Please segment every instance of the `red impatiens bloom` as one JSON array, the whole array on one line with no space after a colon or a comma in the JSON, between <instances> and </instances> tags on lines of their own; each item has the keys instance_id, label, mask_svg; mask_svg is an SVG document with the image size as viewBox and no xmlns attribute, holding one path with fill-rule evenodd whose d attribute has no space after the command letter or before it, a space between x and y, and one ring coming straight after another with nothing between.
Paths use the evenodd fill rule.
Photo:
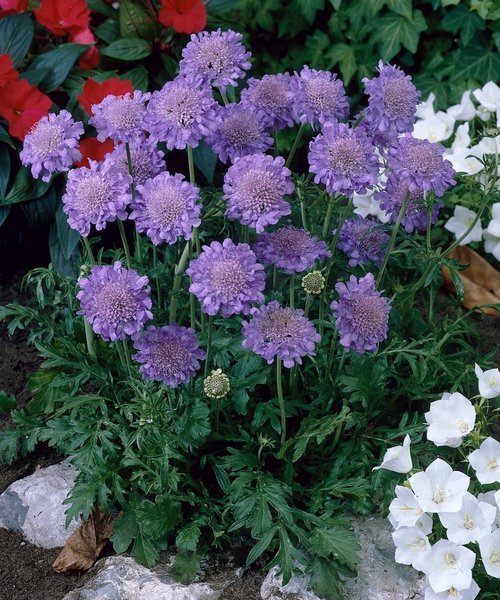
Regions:
<instances>
[{"instance_id":1,"label":"red impatiens bloom","mask_svg":"<svg viewBox=\"0 0 500 600\"><path fill-rule=\"evenodd\" d=\"M92 105L100 103L103 99L109 95L121 96L127 93L133 94L134 89L131 81L118 78L111 78L100 83L91 79L87 79L83 87L82 94L78 96L78 101L84 109L89 115L93 114L91 109Z\"/></svg>"},{"instance_id":2,"label":"red impatiens bloom","mask_svg":"<svg viewBox=\"0 0 500 600\"><path fill-rule=\"evenodd\" d=\"M207 20L207 12L202 0L161 0L162 7L159 14L159 20L165 27L172 27L176 32L189 34L200 32L205 28Z\"/></svg>"},{"instance_id":3,"label":"red impatiens bloom","mask_svg":"<svg viewBox=\"0 0 500 600\"><path fill-rule=\"evenodd\" d=\"M33 10L38 21L50 31L56 35L62 36L68 34L74 35L89 28L90 12L88 8L86 0L42 0L39 8Z\"/></svg>"},{"instance_id":4,"label":"red impatiens bloom","mask_svg":"<svg viewBox=\"0 0 500 600\"><path fill-rule=\"evenodd\" d=\"M96 68L99 64L100 57L97 47L93 45L83 54L78 63L80 68L86 70ZM95 44L96 40L94 35L89 28L71 37L69 41L72 42L81 44Z\"/></svg>"},{"instance_id":5,"label":"red impatiens bloom","mask_svg":"<svg viewBox=\"0 0 500 600\"><path fill-rule=\"evenodd\" d=\"M17 70L14 69L11 57L7 54L0 54L0 88L8 82L18 79L19 74Z\"/></svg>"},{"instance_id":6,"label":"red impatiens bloom","mask_svg":"<svg viewBox=\"0 0 500 600\"><path fill-rule=\"evenodd\" d=\"M0 88L0 116L4 117L9 123L9 133L13 136L23 140L34 124L38 122L40 118L48 114L52 102L50 98L25 80L19 78L18 80L10 81Z\"/></svg>"},{"instance_id":7,"label":"red impatiens bloom","mask_svg":"<svg viewBox=\"0 0 500 600\"><path fill-rule=\"evenodd\" d=\"M113 141L109 138L102 142L98 141L96 137L90 137L81 140L79 146L82 156L81 160L74 165L77 167L86 167L90 169L89 160L103 161L107 153L113 152L115 146Z\"/></svg>"},{"instance_id":8,"label":"red impatiens bloom","mask_svg":"<svg viewBox=\"0 0 500 600\"><path fill-rule=\"evenodd\" d=\"M15 14L21 13L27 10L28 0L0 0L0 19L10 15Z\"/></svg>"}]
</instances>

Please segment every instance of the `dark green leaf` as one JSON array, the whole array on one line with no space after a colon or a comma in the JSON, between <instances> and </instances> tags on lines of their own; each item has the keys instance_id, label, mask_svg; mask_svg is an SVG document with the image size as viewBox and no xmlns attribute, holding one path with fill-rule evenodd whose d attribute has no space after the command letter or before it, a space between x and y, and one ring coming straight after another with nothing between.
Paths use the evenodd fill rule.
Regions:
<instances>
[{"instance_id":1,"label":"dark green leaf","mask_svg":"<svg viewBox=\"0 0 500 600\"><path fill-rule=\"evenodd\" d=\"M0 20L0 54L6 53L11 56L14 67L20 66L30 47L32 41L34 29L32 20L27 12L22 14L12 15Z\"/></svg>"},{"instance_id":2,"label":"dark green leaf","mask_svg":"<svg viewBox=\"0 0 500 600\"><path fill-rule=\"evenodd\" d=\"M242 0L207 0L205 4L208 12L209 16L216 15L220 15L231 10L237 9L242 2Z\"/></svg>"},{"instance_id":3,"label":"dark green leaf","mask_svg":"<svg viewBox=\"0 0 500 600\"><path fill-rule=\"evenodd\" d=\"M148 72L146 68L142 66L140 66L124 73L120 78L128 79L132 82L134 89L138 89L145 92L148 90Z\"/></svg>"},{"instance_id":4,"label":"dark green leaf","mask_svg":"<svg viewBox=\"0 0 500 600\"><path fill-rule=\"evenodd\" d=\"M172 566L172 574L176 580L185 585L186 585L192 582L199 570L201 565L201 556L198 554L189 554L179 553L175 555L174 562Z\"/></svg>"},{"instance_id":5,"label":"dark green leaf","mask_svg":"<svg viewBox=\"0 0 500 600\"><path fill-rule=\"evenodd\" d=\"M209 418L209 409L205 402L196 400L193 404L185 407L185 412L179 417L175 428L176 432L179 436L179 441L184 447L199 446L210 432L211 428Z\"/></svg>"},{"instance_id":6,"label":"dark green leaf","mask_svg":"<svg viewBox=\"0 0 500 600\"><path fill-rule=\"evenodd\" d=\"M151 54L151 43L145 40L133 38L126 38L115 41L107 47L101 50L101 55L113 58L120 60L129 61L139 60L148 56Z\"/></svg>"},{"instance_id":7,"label":"dark green leaf","mask_svg":"<svg viewBox=\"0 0 500 600\"><path fill-rule=\"evenodd\" d=\"M115 19L108 19L94 29L95 35L100 39L109 44L119 39L120 35L119 24Z\"/></svg>"},{"instance_id":8,"label":"dark green leaf","mask_svg":"<svg viewBox=\"0 0 500 600\"><path fill-rule=\"evenodd\" d=\"M389 9L400 15L401 15L407 19L412 20L412 0L388 0L387 3Z\"/></svg>"},{"instance_id":9,"label":"dark green leaf","mask_svg":"<svg viewBox=\"0 0 500 600\"><path fill-rule=\"evenodd\" d=\"M9 464L18 457L18 439L19 435L17 431L13 429L6 429L0 432L0 461L4 461Z\"/></svg>"},{"instance_id":10,"label":"dark green leaf","mask_svg":"<svg viewBox=\"0 0 500 600\"><path fill-rule=\"evenodd\" d=\"M197 548L199 540L201 533L199 526L196 522L193 522L179 530L176 537L175 543L178 549L182 551L189 551L194 552Z\"/></svg>"},{"instance_id":11,"label":"dark green leaf","mask_svg":"<svg viewBox=\"0 0 500 600\"><path fill-rule=\"evenodd\" d=\"M40 226L52 222L56 209L56 191L53 185L48 189L46 193L38 199L22 203L21 207L27 219L31 226Z\"/></svg>"},{"instance_id":12,"label":"dark green leaf","mask_svg":"<svg viewBox=\"0 0 500 600\"><path fill-rule=\"evenodd\" d=\"M111 18L117 18L117 11L109 5L102 0L87 0L87 4L89 8L92 12L101 14Z\"/></svg>"},{"instance_id":13,"label":"dark green leaf","mask_svg":"<svg viewBox=\"0 0 500 600\"><path fill-rule=\"evenodd\" d=\"M60 204L55 215L56 228L58 241L63 255L66 260L69 260L74 254L80 239L79 233L75 230L69 227L66 214L63 209L62 203Z\"/></svg>"},{"instance_id":14,"label":"dark green leaf","mask_svg":"<svg viewBox=\"0 0 500 600\"><path fill-rule=\"evenodd\" d=\"M465 5L461 4L445 15L441 22L441 24L444 30L456 34L460 31L461 41L465 47L476 35L478 31L483 31L486 26L484 20L471 10Z\"/></svg>"},{"instance_id":15,"label":"dark green leaf","mask_svg":"<svg viewBox=\"0 0 500 600\"><path fill-rule=\"evenodd\" d=\"M344 82L347 86L358 68L358 62L356 58L354 46L343 43L340 43L333 45L328 54L332 61L332 67L338 63Z\"/></svg>"},{"instance_id":16,"label":"dark green leaf","mask_svg":"<svg viewBox=\"0 0 500 600\"><path fill-rule=\"evenodd\" d=\"M10 212L10 206L3 206L5 207L0 206L0 228L6 220Z\"/></svg>"},{"instance_id":17,"label":"dark green leaf","mask_svg":"<svg viewBox=\"0 0 500 600\"><path fill-rule=\"evenodd\" d=\"M355 569L359 560L358 554L361 549L353 532L347 529L329 528L328 529L317 527L314 531L310 539L309 550L314 554L323 558L333 558L351 570Z\"/></svg>"},{"instance_id":18,"label":"dark green leaf","mask_svg":"<svg viewBox=\"0 0 500 600\"><path fill-rule=\"evenodd\" d=\"M337 571L334 565L331 561L320 558L313 558L309 564L306 571L310 578L309 585L320 598L325 598L328 600L338 600L344 597L341 580Z\"/></svg>"},{"instance_id":19,"label":"dark green leaf","mask_svg":"<svg viewBox=\"0 0 500 600\"><path fill-rule=\"evenodd\" d=\"M0 391L0 412L5 413L9 413L16 408L16 399L14 395L10 395L3 391Z\"/></svg>"},{"instance_id":20,"label":"dark green leaf","mask_svg":"<svg viewBox=\"0 0 500 600\"><path fill-rule=\"evenodd\" d=\"M140 38L153 39L155 28L155 24L150 15L143 7L140 0L121 0L119 10L119 24L121 36L125 38Z\"/></svg>"},{"instance_id":21,"label":"dark green leaf","mask_svg":"<svg viewBox=\"0 0 500 600\"><path fill-rule=\"evenodd\" d=\"M180 504L170 499L166 496L158 496L155 503L145 500L141 506L136 509L137 517L143 526L144 532L154 539L162 537L168 532L172 530L178 523L180 518Z\"/></svg>"},{"instance_id":22,"label":"dark green leaf","mask_svg":"<svg viewBox=\"0 0 500 600\"><path fill-rule=\"evenodd\" d=\"M400 15L391 12L379 19L377 23L377 27L374 39L379 42L380 54L383 60L388 61L394 57L399 51L402 45L413 53L416 52L420 35L427 27L425 19L421 11L415 9L412 19L410 20Z\"/></svg>"},{"instance_id":23,"label":"dark green leaf","mask_svg":"<svg viewBox=\"0 0 500 600\"><path fill-rule=\"evenodd\" d=\"M32 178L31 173L26 167L21 166L17 172L16 177L12 186L6 197L3 199L0 198L0 205L5 205L14 204L38 198L46 192L50 184Z\"/></svg>"},{"instance_id":24,"label":"dark green leaf","mask_svg":"<svg viewBox=\"0 0 500 600\"><path fill-rule=\"evenodd\" d=\"M249 565L259 558L268 548L273 540L278 530L278 526L274 524L251 550L248 555L246 560L246 564Z\"/></svg>"},{"instance_id":25,"label":"dark green leaf","mask_svg":"<svg viewBox=\"0 0 500 600\"><path fill-rule=\"evenodd\" d=\"M86 51L90 45L68 43L70 44L62 44L53 50L37 56L30 64L29 69L24 73L27 75L40 69L45 70L49 69L42 79L39 83L40 88L47 93L55 90L63 83L74 64Z\"/></svg>"},{"instance_id":26,"label":"dark green leaf","mask_svg":"<svg viewBox=\"0 0 500 600\"><path fill-rule=\"evenodd\" d=\"M0 125L0 142L2 142L6 143L13 148L15 148L14 142L8 133L2 125Z\"/></svg>"},{"instance_id":27,"label":"dark green leaf","mask_svg":"<svg viewBox=\"0 0 500 600\"><path fill-rule=\"evenodd\" d=\"M305 18L308 23L311 24L314 22L317 12L324 9L324 0L298 0L301 11Z\"/></svg>"},{"instance_id":28,"label":"dark green leaf","mask_svg":"<svg viewBox=\"0 0 500 600\"><path fill-rule=\"evenodd\" d=\"M473 79L477 81L498 81L500 78L500 53L486 50L480 45L476 43L473 47L471 43L467 48L459 50L455 55L455 73L451 76L450 81Z\"/></svg>"},{"instance_id":29,"label":"dark green leaf","mask_svg":"<svg viewBox=\"0 0 500 600\"><path fill-rule=\"evenodd\" d=\"M132 553L134 558L141 564L148 567L153 567L159 557L159 552L151 537L144 532L143 528L139 525L136 535Z\"/></svg>"},{"instance_id":30,"label":"dark green leaf","mask_svg":"<svg viewBox=\"0 0 500 600\"><path fill-rule=\"evenodd\" d=\"M1 164L0 173L0 198L5 196L6 191L8 182L10 177L10 167L11 163L10 158L10 153L8 147L5 145L0 145L0 166Z\"/></svg>"},{"instance_id":31,"label":"dark green leaf","mask_svg":"<svg viewBox=\"0 0 500 600\"><path fill-rule=\"evenodd\" d=\"M457 272L457 271L452 268L449 268L449 271L453 284L455 287L457 299L457 304L462 304L464 297L464 287L462 281Z\"/></svg>"},{"instance_id":32,"label":"dark green leaf","mask_svg":"<svg viewBox=\"0 0 500 600\"><path fill-rule=\"evenodd\" d=\"M64 276L75 276L78 272L78 262L79 256L78 247L76 247L70 257L67 258L59 239L57 224L53 223L49 232L49 247L51 262L53 267L56 272Z\"/></svg>"},{"instance_id":33,"label":"dark green leaf","mask_svg":"<svg viewBox=\"0 0 500 600\"><path fill-rule=\"evenodd\" d=\"M110 540L112 542L114 550L119 554L127 551L135 537L138 529L135 512L132 508L126 511L125 511L123 515L114 521L113 526L113 531Z\"/></svg>"},{"instance_id":34,"label":"dark green leaf","mask_svg":"<svg viewBox=\"0 0 500 600\"><path fill-rule=\"evenodd\" d=\"M213 183L214 174L217 161L217 156L209 146L202 140L199 145L193 150L193 157L195 166L202 172L209 184Z\"/></svg>"}]
</instances>

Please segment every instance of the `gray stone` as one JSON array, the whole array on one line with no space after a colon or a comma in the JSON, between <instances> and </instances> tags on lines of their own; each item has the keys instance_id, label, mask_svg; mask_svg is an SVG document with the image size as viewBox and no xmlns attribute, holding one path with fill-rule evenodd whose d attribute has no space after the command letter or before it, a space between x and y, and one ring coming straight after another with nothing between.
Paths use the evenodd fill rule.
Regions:
<instances>
[{"instance_id":1,"label":"gray stone","mask_svg":"<svg viewBox=\"0 0 500 600\"><path fill-rule=\"evenodd\" d=\"M309 578L298 574L294 574L286 585L282 587L282 577L278 574L279 568L274 566L269 572L263 582L261 588L261 596L262 600L280 600L284 599L289 600L321 600L312 591L308 590L308 586Z\"/></svg>"},{"instance_id":2,"label":"gray stone","mask_svg":"<svg viewBox=\"0 0 500 600\"><path fill-rule=\"evenodd\" d=\"M28 477L19 480L10 485L0 497L0 527L17 531L23 534L28 541L40 547L48 549L64 546L68 538L78 526L78 522L73 521L67 530L65 525L67 505L62 504L68 495L73 485L77 472L73 466L67 461L37 471Z\"/></svg>"}]
</instances>

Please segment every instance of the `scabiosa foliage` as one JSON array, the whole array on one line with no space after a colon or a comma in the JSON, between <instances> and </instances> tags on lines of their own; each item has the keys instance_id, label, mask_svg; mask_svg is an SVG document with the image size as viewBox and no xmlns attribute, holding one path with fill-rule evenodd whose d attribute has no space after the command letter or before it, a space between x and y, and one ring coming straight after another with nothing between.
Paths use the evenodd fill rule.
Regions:
<instances>
[{"instance_id":1,"label":"scabiosa foliage","mask_svg":"<svg viewBox=\"0 0 500 600\"><path fill-rule=\"evenodd\" d=\"M145 111L145 103L149 98L151 94L136 90L133 94L127 93L121 96L109 95L97 105L92 105L93 116L90 117L89 123L95 126L98 133L98 140L103 141L107 138L111 138L116 142L120 141L127 142L132 140L143 131L143 127Z\"/></svg>"},{"instance_id":2,"label":"scabiosa foliage","mask_svg":"<svg viewBox=\"0 0 500 600\"><path fill-rule=\"evenodd\" d=\"M276 224L282 216L289 215L291 211L290 205L284 199L284 194L291 194L295 188L291 180L291 171L284 166L286 161L281 157L274 158L270 156L261 154L252 154L239 159L228 169L224 181L224 198L227 202L226 216L230 219L235 220L254 228L260 233L268 225Z\"/></svg>"},{"instance_id":3,"label":"scabiosa foliage","mask_svg":"<svg viewBox=\"0 0 500 600\"><path fill-rule=\"evenodd\" d=\"M136 223L136 227L139 232L145 232L154 244L158 245L165 241L169 244L174 244L180 235L186 240L191 238L193 227L198 227L201 222L200 215L201 209L199 189L184 180L184 176L180 174L171 175L165 171L155 177L138 186L136 198L132 202L133 211L130 216Z\"/></svg>"},{"instance_id":4,"label":"scabiosa foliage","mask_svg":"<svg viewBox=\"0 0 500 600\"><path fill-rule=\"evenodd\" d=\"M376 184L379 172L380 164L372 141L360 128L350 129L347 125L340 123L325 124L322 132L310 144L309 157L310 171L315 174L314 183L324 183L329 193L340 193L350 197L355 193L364 194L367 188Z\"/></svg>"},{"instance_id":5,"label":"scabiosa foliage","mask_svg":"<svg viewBox=\"0 0 500 600\"><path fill-rule=\"evenodd\" d=\"M207 141L222 162L227 162L228 158L232 162L245 155L264 152L272 146L273 142L272 138L264 126L264 119L260 111L251 110L240 104L230 104L220 110L218 125L214 132L208 137Z\"/></svg>"},{"instance_id":6,"label":"scabiosa foliage","mask_svg":"<svg viewBox=\"0 0 500 600\"><path fill-rule=\"evenodd\" d=\"M388 155L387 159L389 167L397 178L406 182L410 192L419 191L433 191L438 197L442 196L447 189L456 183L453 178L454 172L451 162L442 158L445 148L440 144L414 138L410 135L403 135L388 150Z\"/></svg>"},{"instance_id":7,"label":"scabiosa foliage","mask_svg":"<svg viewBox=\"0 0 500 600\"><path fill-rule=\"evenodd\" d=\"M182 59L180 63L180 72L185 75L192 74L201 76L207 82L218 88L224 88L230 85L237 86L237 79L244 77L245 73L251 66L249 60L251 53L246 51L242 43L242 35L231 30L223 32L219 29L211 32L204 31L198 34L191 35L191 41L187 44L182 53Z\"/></svg>"},{"instance_id":8,"label":"scabiosa foliage","mask_svg":"<svg viewBox=\"0 0 500 600\"><path fill-rule=\"evenodd\" d=\"M384 297L376 290L373 274L369 273L358 280L352 275L347 283L338 283L335 287L340 299L331 303L331 307L336 317L336 326L339 332L341 345L347 350L353 350L360 354L366 351L373 351L377 350L379 343L387 338L390 303L388 299Z\"/></svg>"},{"instance_id":9,"label":"scabiosa foliage","mask_svg":"<svg viewBox=\"0 0 500 600\"><path fill-rule=\"evenodd\" d=\"M148 327L139 338L134 341L134 347L138 352L131 357L140 364L139 370L145 378L155 381L159 381L173 388L188 382L200 367L199 361L205 359L205 352L199 348L199 342L193 329L180 326L175 323L160 328L153 326Z\"/></svg>"},{"instance_id":10,"label":"scabiosa foliage","mask_svg":"<svg viewBox=\"0 0 500 600\"><path fill-rule=\"evenodd\" d=\"M291 80L290 87L293 100L292 105L292 114L297 123L310 123L312 126L345 119L349 114L349 102L342 81L338 79L336 74L328 71L320 71L304 66L299 75L295 73Z\"/></svg>"},{"instance_id":11,"label":"scabiosa foliage","mask_svg":"<svg viewBox=\"0 0 500 600\"><path fill-rule=\"evenodd\" d=\"M54 172L68 171L73 162L80 160L81 154L78 148L79 137L84 133L82 122L75 123L69 111L63 110L57 115L52 113L42 117L25 137L23 150L19 153L23 166L31 166L31 173L35 179L41 177L43 181L48 182Z\"/></svg>"},{"instance_id":12,"label":"scabiosa foliage","mask_svg":"<svg viewBox=\"0 0 500 600\"><path fill-rule=\"evenodd\" d=\"M266 126L273 130L281 129L293 126L294 122L291 112L292 102L292 95L290 91L290 82L291 78L288 73L281 73L272 75L265 75L260 79L250 78L247 82L248 87L242 90L241 95L241 104L261 111L265 122Z\"/></svg>"},{"instance_id":13,"label":"scabiosa foliage","mask_svg":"<svg viewBox=\"0 0 500 600\"><path fill-rule=\"evenodd\" d=\"M387 244L389 240L389 235L380 229L376 222L357 216L345 221L340 232L338 243L338 248L349 257L349 266L354 267L371 261L380 266L384 257Z\"/></svg>"},{"instance_id":14,"label":"scabiosa foliage","mask_svg":"<svg viewBox=\"0 0 500 600\"><path fill-rule=\"evenodd\" d=\"M78 314L83 315L90 323L94 331L104 339L110 341L123 340L140 332L146 322L152 318L149 280L147 276L139 276L135 270L123 268L118 260L113 266L93 266L89 278L80 278L79 283L80 290L77 295L81 305L81 309Z\"/></svg>"},{"instance_id":15,"label":"scabiosa foliage","mask_svg":"<svg viewBox=\"0 0 500 600\"><path fill-rule=\"evenodd\" d=\"M62 199L64 212L68 215L68 223L71 228L77 230L82 236L87 237L90 231L91 225L95 224L97 231L105 228L107 223L115 221L116 219L125 220L127 216L126 208L131 200L130 187L131 179L129 175L125 175L110 161L106 160L102 163L90 160L90 168L84 167L72 170L68 174L68 179L65 193Z\"/></svg>"},{"instance_id":16,"label":"scabiosa foliage","mask_svg":"<svg viewBox=\"0 0 500 600\"><path fill-rule=\"evenodd\" d=\"M187 76L179 76L172 81L167 82L161 90L153 93L145 114L144 126L155 140L164 141L169 149L183 149L187 146L196 147L201 139L209 134L215 127L217 123L217 105L213 98L211 89L203 80L201 76L192 74Z\"/></svg>"},{"instance_id":17,"label":"scabiosa foliage","mask_svg":"<svg viewBox=\"0 0 500 600\"><path fill-rule=\"evenodd\" d=\"M226 238L222 243L215 241L208 246L203 246L200 256L191 262L186 272L191 277L192 283L189 289L199 300L203 311L210 315L214 315L220 310L224 318L239 313L248 314L252 304L264 302L263 292L265 285L264 267L256 261L255 255L247 244L234 244L232 240Z\"/></svg>"},{"instance_id":18,"label":"scabiosa foliage","mask_svg":"<svg viewBox=\"0 0 500 600\"><path fill-rule=\"evenodd\" d=\"M157 175L165 169L164 153L158 149L156 143L148 139L141 135L129 144L131 159L133 181L136 186L144 184L149 179ZM108 160L113 162L118 169L125 175L129 174L129 169L126 149L124 144L119 144L115 148L108 156Z\"/></svg>"},{"instance_id":19,"label":"scabiosa foliage","mask_svg":"<svg viewBox=\"0 0 500 600\"><path fill-rule=\"evenodd\" d=\"M270 364L277 358L282 359L285 367L290 368L295 364L302 364L303 356L314 356L315 344L319 342L321 338L310 321L304 315L303 310L283 307L276 301L272 301L265 305L251 310L252 317L250 321L244 321L242 331L244 339L242 343L243 347L251 350L262 357Z\"/></svg>"},{"instance_id":20,"label":"scabiosa foliage","mask_svg":"<svg viewBox=\"0 0 500 600\"><path fill-rule=\"evenodd\" d=\"M330 257L331 253L328 249L326 243L312 235L304 229L288 226L271 233L267 232L260 234L254 246L254 250L257 257L262 262L274 265L290 274L302 272L313 267L316 261Z\"/></svg>"}]
</instances>

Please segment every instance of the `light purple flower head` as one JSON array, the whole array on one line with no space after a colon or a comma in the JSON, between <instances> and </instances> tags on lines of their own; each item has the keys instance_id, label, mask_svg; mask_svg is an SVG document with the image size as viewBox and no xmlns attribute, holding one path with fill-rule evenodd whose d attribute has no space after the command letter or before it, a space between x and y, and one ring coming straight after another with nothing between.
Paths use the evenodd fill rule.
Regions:
<instances>
[{"instance_id":1,"label":"light purple flower head","mask_svg":"<svg viewBox=\"0 0 500 600\"><path fill-rule=\"evenodd\" d=\"M247 82L248 87L242 90L241 95L241 105L249 107L254 110L260 110L263 116L266 127L272 130L275 130L293 126L294 122L291 111L293 97L290 91L290 82L291 78L289 73L281 73L272 75L265 75L260 79L250 78Z\"/></svg>"},{"instance_id":2,"label":"light purple flower head","mask_svg":"<svg viewBox=\"0 0 500 600\"><path fill-rule=\"evenodd\" d=\"M182 59L180 63L180 74L185 75L194 74L202 77L204 81L224 90L227 86L237 86L237 79L243 78L246 72L251 66L249 60L251 53L246 51L242 43L242 35L231 30L222 32L220 28L211 32L204 31L200 33L191 35L191 39L182 52Z\"/></svg>"},{"instance_id":3,"label":"light purple flower head","mask_svg":"<svg viewBox=\"0 0 500 600\"><path fill-rule=\"evenodd\" d=\"M383 260L389 239L389 235L380 229L380 224L357 215L355 217L346 220L343 225L339 237L338 244L338 248L350 258L348 265L352 267L365 264L370 261L380 266Z\"/></svg>"},{"instance_id":4,"label":"light purple flower head","mask_svg":"<svg viewBox=\"0 0 500 600\"><path fill-rule=\"evenodd\" d=\"M85 132L81 122L74 122L70 112L63 110L58 114L50 113L39 120L25 137L23 149L19 154L23 165L31 168L32 176L37 180L41 175L42 181L48 182L53 173L68 171L74 162L81 159L81 153L78 148L79 137Z\"/></svg>"},{"instance_id":5,"label":"light purple flower head","mask_svg":"<svg viewBox=\"0 0 500 600\"><path fill-rule=\"evenodd\" d=\"M397 138L400 133L412 132L416 109L421 94L412 83L412 78L404 73L400 68L379 61L377 69L380 74L371 80L365 77L362 81L365 85L365 92L369 97L368 107L363 112L364 116L363 124L378 141L385 142Z\"/></svg>"},{"instance_id":6,"label":"light purple flower head","mask_svg":"<svg viewBox=\"0 0 500 600\"><path fill-rule=\"evenodd\" d=\"M132 168L132 175L135 186L142 185L149 179L164 171L166 167L164 159L164 153L157 148L156 142L146 138L141 135L129 144ZM113 162L116 167L126 177L129 173L128 163L126 149L124 144L118 144L113 151L106 156L106 160Z\"/></svg>"},{"instance_id":7,"label":"light purple flower head","mask_svg":"<svg viewBox=\"0 0 500 600\"><path fill-rule=\"evenodd\" d=\"M347 283L337 283L335 288L339 295L339 300L331 303L331 307L336 318L336 326L340 336L340 344L347 350L353 350L360 355L366 351L374 351L378 349L379 343L387 338L390 307L390 301L375 289L375 280L371 272L358 280L352 275Z\"/></svg>"},{"instance_id":8,"label":"light purple flower head","mask_svg":"<svg viewBox=\"0 0 500 600\"><path fill-rule=\"evenodd\" d=\"M415 230L422 232L426 231L427 225L427 210L425 194L422 190L416 189L410 192L407 180L398 180L391 174L385 184L385 188L375 194L375 199L380 201L380 207L390 215L390 222L395 223L408 192L410 193L410 198L401 222L406 232L411 233ZM438 218L439 212L443 204L439 202L434 202L432 208L431 219L431 223L435 224Z\"/></svg>"},{"instance_id":9,"label":"light purple flower head","mask_svg":"<svg viewBox=\"0 0 500 600\"><path fill-rule=\"evenodd\" d=\"M104 340L110 341L123 340L140 332L146 322L152 318L149 280L147 276L139 276L135 270L123 268L118 260L113 266L93 266L89 278L82 278L78 281L80 289L76 297L80 300L81 308L78 313L86 318L91 325L95 333L99 334Z\"/></svg>"},{"instance_id":10,"label":"light purple flower head","mask_svg":"<svg viewBox=\"0 0 500 600\"><path fill-rule=\"evenodd\" d=\"M91 160L89 162L90 168L84 167L71 170L68 174L68 179L65 193L62 198L63 209L68 218L68 223L71 228L77 230L82 236L87 237L90 231L91 225L95 224L97 231L105 228L107 223L115 221L116 219L125 220L127 216L126 208L131 200L130 188L131 180L130 175L125 175L110 161L106 160L101 163Z\"/></svg>"},{"instance_id":11,"label":"light purple flower head","mask_svg":"<svg viewBox=\"0 0 500 600\"><path fill-rule=\"evenodd\" d=\"M187 76L180 75L173 80L166 83L162 89L153 93L145 114L144 126L150 133L153 139L165 142L169 149L183 149L187 146L197 147L201 139L213 131L217 124L218 114L217 110L218 106L213 98L211 89L199 75L192 74Z\"/></svg>"},{"instance_id":12,"label":"light purple flower head","mask_svg":"<svg viewBox=\"0 0 500 600\"><path fill-rule=\"evenodd\" d=\"M155 177L138 186L136 198L132 202L133 211L130 216L136 223L136 227L139 232L146 232L153 244L158 245L165 241L169 244L174 244L180 235L187 240L191 238L193 227L198 227L201 222L200 215L201 209L199 189L184 180L184 176L180 174L171 175L165 171Z\"/></svg>"},{"instance_id":13,"label":"light purple flower head","mask_svg":"<svg viewBox=\"0 0 500 600\"><path fill-rule=\"evenodd\" d=\"M329 71L320 71L304 66L299 74L295 73L291 80L290 87L292 98L292 115L297 123L309 123L314 126L321 125L327 122L333 122L347 118L349 111L349 102L342 81L338 79L336 74Z\"/></svg>"},{"instance_id":14,"label":"light purple flower head","mask_svg":"<svg viewBox=\"0 0 500 600\"><path fill-rule=\"evenodd\" d=\"M261 356L271 365L277 357L281 359L285 367L290 368L297 364L302 364L303 356L315 356L315 344L321 340L321 336L317 333L312 323L304 315L303 310L283 307L276 301L272 301L265 305L251 310L252 317L250 321L244 321L242 325L243 340L242 346Z\"/></svg>"},{"instance_id":15,"label":"light purple flower head","mask_svg":"<svg viewBox=\"0 0 500 600\"><path fill-rule=\"evenodd\" d=\"M410 191L433 191L438 197L442 196L447 189L456 183L453 177L455 172L450 161L443 158L445 148L440 144L414 138L410 135L404 135L394 142L392 146L388 148L387 162L394 175L397 179L405 181Z\"/></svg>"},{"instance_id":16,"label":"light purple flower head","mask_svg":"<svg viewBox=\"0 0 500 600\"><path fill-rule=\"evenodd\" d=\"M193 329L180 326L174 322L169 325L160 328L153 326L148 327L139 338L134 341L134 347L138 352L131 357L140 364L139 370L146 379L161 382L175 389L178 385L187 383L193 376L200 366L199 361L205 359L205 352L199 348L199 342Z\"/></svg>"},{"instance_id":17,"label":"light purple flower head","mask_svg":"<svg viewBox=\"0 0 500 600\"><path fill-rule=\"evenodd\" d=\"M145 102L149 99L150 94L135 90L132 95L130 92L120 96L109 95L98 104L92 106L93 116L90 117L89 123L95 127L98 133L97 137L99 141L103 142L106 138L110 138L116 142L129 142L142 133L144 126Z\"/></svg>"},{"instance_id":18,"label":"light purple flower head","mask_svg":"<svg viewBox=\"0 0 500 600\"><path fill-rule=\"evenodd\" d=\"M291 171L284 166L286 161L281 157L274 158L268 155L260 154L251 154L238 159L228 170L224 179L224 198L227 202L227 210L225 214L229 219L238 221L245 225L255 228L258 233L262 232L267 225L276 224L282 216L288 215L292 212L289 203L284 200L284 195L293 193L294 187L291 178Z\"/></svg>"},{"instance_id":19,"label":"light purple flower head","mask_svg":"<svg viewBox=\"0 0 500 600\"><path fill-rule=\"evenodd\" d=\"M219 116L216 130L208 136L207 141L222 162L234 161L238 158L250 154L263 153L273 145L273 140L269 132L265 129L263 116L260 111L251 110L240 104L229 104L218 111Z\"/></svg>"},{"instance_id":20,"label":"light purple flower head","mask_svg":"<svg viewBox=\"0 0 500 600\"><path fill-rule=\"evenodd\" d=\"M302 272L313 267L316 261L330 257L331 253L328 249L326 243L312 235L307 231L290 225L279 229L271 233L266 231L258 236L253 248L258 260L268 264L272 264L290 274Z\"/></svg>"},{"instance_id":21,"label":"light purple flower head","mask_svg":"<svg viewBox=\"0 0 500 600\"><path fill-rule=\"evenodd\" d=\"M201 304L203 312L213 316L220 310L224 318L239 313L248 314L252 304L264 302L263 291L265 287L265 280L264 267L256 261L255 255L247 243L235 244L229 239L225 239L222 244L216 240L208 246L204 246L199 257L191 261L186 273L191 277L192 282L189 291L197 297Z\"/></svg>"},{"instance_id":22,"label":"light purple flower head","mask_svg":"<svg viewBox=\"0 0 500 600\"><path fill-rule=\"evenodd\" d=\"M324 126L322 133L310 142L309 157L310 171L315 174L314 183L323 183L329 193L340 193L352 198L354 193L361 194L366 193L367 188L376 184L378 178L380 163L376 153L376 149L371 140L360 128L350 129L347 125L340 123L331 123Z\"/></svg>"}]
</instances>

